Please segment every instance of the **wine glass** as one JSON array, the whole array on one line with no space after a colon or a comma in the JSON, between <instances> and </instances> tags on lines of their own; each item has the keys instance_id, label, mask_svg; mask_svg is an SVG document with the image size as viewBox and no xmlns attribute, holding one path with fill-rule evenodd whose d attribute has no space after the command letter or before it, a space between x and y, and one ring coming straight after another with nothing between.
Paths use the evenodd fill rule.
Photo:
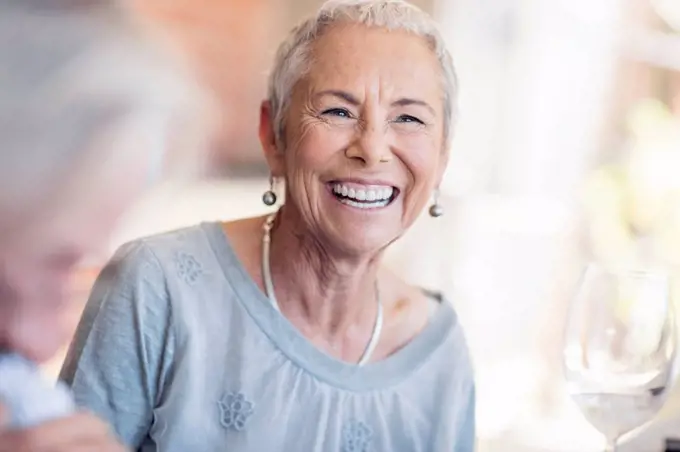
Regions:
<instances>
[{"instance_id":1,"label":"wine glass","mask_svg":"<svg viewBox=\"0 0 680 452\"><path fill-rule=\"evenodd\" d=\"M565 335L564 368L568 391L586 419L605 436L608 451L615 451L620 437L650 421L665 403L672 378L676 347L675 323L670 290L670 279L664 272L609 269L597 264L592 264L587 267L576 295L570 307Z\"/></svg>"}]
</instances>

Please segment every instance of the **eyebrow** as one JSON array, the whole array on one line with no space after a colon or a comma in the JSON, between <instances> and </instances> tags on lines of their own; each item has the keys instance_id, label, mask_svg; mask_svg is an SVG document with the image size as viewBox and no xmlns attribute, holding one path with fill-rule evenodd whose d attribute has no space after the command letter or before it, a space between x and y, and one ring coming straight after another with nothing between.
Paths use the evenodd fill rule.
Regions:
<instances>
[{"instance_id":1,"label":"eyebrow","mask_svg":"<svg viewBox=\"0 0 680 452\"><path fill-rule=\"evenodd\" d=\"M402 106L416 105L424 107L429 110L432 115L436 117L436 113L433 107L426 102L418 99L406 98L402 98L392 103L392 106Z\"/></svg>"},{"instance_id":2,"label":"eyebrow","mask_svg":"<svg viewBox=\"0 0 680 452\"><path fill-rule=\"evenodd\" d=\"M360 106L360 101L350 93L342 90L325 90L316 94L315 97L331 96L339 98L354 106ZM410 98L402 98L392 102L391 106L405 106L416 105L424 107L430 111L434 115L436 115L435 109L426 102L422 100Z\"/></svg>"},{"instance_id":3,"label":"eyebrow","mask_svg":"<svg viewBox=\"0 0 680 452\"><path fill-rule=\"evenodd\" d=\"M360 105L360 101L356 97L349 93L345 91L339 90L325 90L317 93L315 97L321 97L329 95L335 97L339 98L349 103L354 106Z\"/></svg>"}]
</instances>

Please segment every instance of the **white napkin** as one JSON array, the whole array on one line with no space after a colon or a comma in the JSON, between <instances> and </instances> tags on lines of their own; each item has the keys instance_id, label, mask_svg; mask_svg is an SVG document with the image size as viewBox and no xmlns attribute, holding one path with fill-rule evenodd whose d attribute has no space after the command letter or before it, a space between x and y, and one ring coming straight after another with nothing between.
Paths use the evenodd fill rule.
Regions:
<instances>
[{"instance_id":1,"label":"white napkin","mask_svg":"<svg viewBox=\"0 0 680 452\"><path fill-rule=\"evenodd\" d=\"M54 419L72 414L76 408L72 395L67 387L61 383L53 384L46 381L35 364L17 355L0 354L0 400L10 412L9 428L27 428Z\"/></svg>"}]
</instances>

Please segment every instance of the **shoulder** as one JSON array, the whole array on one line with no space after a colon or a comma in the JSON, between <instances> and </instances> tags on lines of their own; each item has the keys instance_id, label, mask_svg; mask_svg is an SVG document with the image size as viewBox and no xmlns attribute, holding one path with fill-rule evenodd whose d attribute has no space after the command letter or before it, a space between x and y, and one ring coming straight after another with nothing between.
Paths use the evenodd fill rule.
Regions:
<instances>
[{"instance_id":1,"label":"shoulder","mask_svg":"<svg viewBox=\"0 0 680 452\"><path fill-rule=\"evenodd\" d=\"M442 372L454 373L457 380L471 384L473 383L473 366L465 333L464 327L455 308L456 300L441 292L412 286L406 286L412 300L412 317L419 316L425 319L423 331L435 331L438 338L432 357L435 367L439 367Z\"/></svg>"},{"instance_id":2,"label":"shoulder","mask_svg":"<svg viewBox=\"0 0 680 452\"><path fill-rule=\"evenodd\" d=\"M205 230L208 225L204 224L134 240L119 247L99 275L91 292L84 316L85 321L90 316L106 316L139 315L146 323L153 322L158 323L169 322L176 307L176 299L182 298L186 292L182 287L193 285L209 265L211 253Z\"/></svg>"},{"instance_id":3,"label":"shoulder","mask_svg":"<svg viewBox=\"0 0 680 452\"><path fill-rule=\"evenodd\" d=\"M87 307L83 316L86 322L89 316L97 317L110 316L135 315L148 310L156 314L150 318L145 318L145 321L160 321L170 315L172 294L175 293L171 271L178 267L189 275L192 265L186 265L184 257L191 255L192 251L183 254L183 250L201 249L202 225L188 228L138 239L124 244L118 248L98 276L90 295Z\"/></svg>"},{"instance_id":4,"label":"shoulder","mask_svg":"<svg viewBox=\"0 0 680 452\"><path fill-rule=\"evenodd\" d=\"M137 239L124 244L118 248L105 268L103 272L115 273L124 283L143 277L145 281L157 284L165 284L166 276L175 274L181 279L190 282L195 279L205 266L209 264L214 255L211 236L218 225L211 223L202 224Z\"/></svg>"},{"instance_id":5,"label":"shoulder","mask_svg":"<svg viewBox=\"0 0 680 452\"><path fill-rule=\"evenodd\" d=\"M457 375L466 378L472 378L472 365L464 332L452 300L440 292L426 290L409 284L392 272L383 271L381 277L381 290L385 303L385 332L393 352L402 348L412 341L426 337L431 344L431 364L436 367L440 367L442 372L452 372L454 368Z\"/></svg>"},{"instance_id":6,"label":"shoulder","mask_svg":"<svg viewBox=\"0 0 680 452\"><path fill-rule=\"evenodd\" d=\"M442 294L435 294L439 299L439 306L438 311L433 315L443 315L451 318L448 323L449 333L447 344L450 350L454 351L457 358L457 362L472 373L472 367L470 354L468 344L463 326L457 313L454 306L454 302Z\"/></svg>"},{"instance_id":7,"label":"shoulder","mask_svg":"<svg viewBox=\"0 0 680 452\"><path fill-rule=\"evenodd\" d=\"M193 301L206 298L193 293L201 284L195 284L207 261L202 255L208 255L205 225L201 225L130 241L119 247L99 275L93 287L79 324L74 341L73 359L79 360L87 344L98 344L96 348L119 347L121 352L132 352L134 345L143 342L146 353L162 350L167 343L172 344L177 336L178 326L199 304Z\"/></svg>"},{"instance_id":8,"label":"shoulder","mask_svg":"<svg viewBox=\"0 0 680 452\"><path fill-rule=\"evenodd\" d=\"M118 250L117 254L130 255L140 258L153 259L162 264L166 264L175 260L179 254L185 253L202 254L211 251L211 235L213 235L215 229L220 227L215 223L202 223L197 225L140 238L125 244Z\"/></svg>"},{"instance_id":9,"label":"shoulder","mask_svg":"<svg viewBox=\"0 0 680 452\"><path fill-rule=\"evenodd\" d=\"M473 361L469 349L464 327L455 309L455 302L440 293L430 293L431 296L439 302L439 306L431 318L431 322L441 325L441 331L442 339L438 348L433 355L433 365L438 369L440 373L448 375L455 384L465 392L474 391L475 382Z\"/></svg>"},{"instance_id":10,"label":"shoulder","mask_svg":"<svg viewBox=\"0 0 680 452\"><path fill-rule=\"evenodd\" d=\"M247 274L243 269L243 265L232 244L233 238L226 236L222 222L209 222L186 228L146 237L127 243L120 248L108 266L118 279L118 283L104 285L104 289L120 292L123 297L132 298L135 303L146 305L148 309L163 314L172 326L179 341L192 340L212 334L223 329L228 319L241 319L241 305L238 301L244 297Z\"/></svg>"}]
</instances>

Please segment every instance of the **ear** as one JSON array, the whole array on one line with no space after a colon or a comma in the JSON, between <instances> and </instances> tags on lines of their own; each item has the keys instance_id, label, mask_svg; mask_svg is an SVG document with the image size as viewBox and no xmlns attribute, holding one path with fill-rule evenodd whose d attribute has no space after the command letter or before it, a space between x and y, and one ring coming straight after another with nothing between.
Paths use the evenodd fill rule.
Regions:
<instances>
[{"instance_id":1,"label":"ear","mask_svg":"<svg viewBox=\"0 0 680 452\"><path fill-rule=\"evenodd\" d=\"M260 140L272 177L280 177L284 175L285 169L283 150L279 148L277 141L272 109L269 101L263 101L260 108L259 135Z\"/></svg>"}]
</instances>

